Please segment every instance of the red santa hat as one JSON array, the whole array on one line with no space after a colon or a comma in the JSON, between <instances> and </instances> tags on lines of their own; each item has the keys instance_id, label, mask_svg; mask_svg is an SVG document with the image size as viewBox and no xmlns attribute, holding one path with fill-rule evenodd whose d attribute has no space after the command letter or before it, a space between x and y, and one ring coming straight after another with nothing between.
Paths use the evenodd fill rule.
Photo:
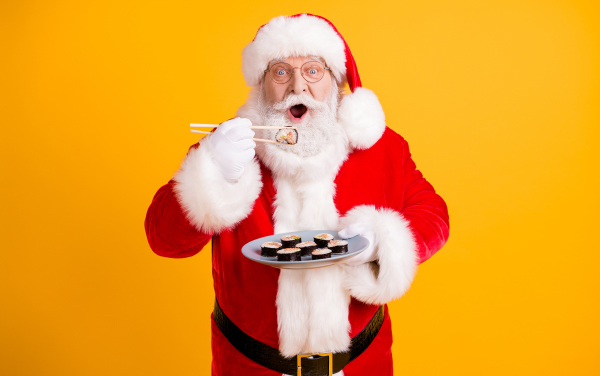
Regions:
<instances>
[{"instance_id":1,"label":"red santa hat","mask_svg":"<svg viewBox=\"0 0 600 376\"><path fill-rule=\"evenodd\" d=\"M289 16L276 17L268 23L260 27L254 39L243 51L243 71L246 82L250 86L257 86L270 61L291 56L318 56L324 58L338 82L347 81L353 93L361 84L355 61L347 44L339 32L331 22L320 16L305 13Z\"/></svg>"},{"instance_id":2,"label":"red santa hat","mask_svg":"<svg viewBox=\"0 0 600 376\"><path fill-rule=\"evenodd\" d=\"M338 113L339 121L344 127L353 147L360 149L370 148L381 136L385 128L385 117L377 96L371 91L362 87L356 64L349 47L339 32L332 23L323 17L306 13L289 16L278 16L259 28L253 41L246 46L242 53L243 60L242 69L245 80L248 85L254 87L258 86L270 61L295 56L318 56L324 59L336 80L340 83L347 82L352 93L343 97Z\"/></svg>"}]
</instances>

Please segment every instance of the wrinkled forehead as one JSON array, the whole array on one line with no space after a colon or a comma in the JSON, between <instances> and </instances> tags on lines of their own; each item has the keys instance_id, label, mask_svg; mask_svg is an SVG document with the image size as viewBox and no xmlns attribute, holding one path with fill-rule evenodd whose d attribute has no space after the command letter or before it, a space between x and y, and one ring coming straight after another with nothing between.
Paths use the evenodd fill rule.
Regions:
<instances>
[{"instance_id":1,"label":"wrinkled forehead","mask_svg":"<svg viewBox=\"0 0 600 376\"><path fill-rule=\"evenodd\" d=\"M325 65L327 65L325 61L322 57L314 55L312 56L291 56L272 60L268 63L268 67L270 67L275 64L277 63L284 62L289 58L296 58L305 59L305 61L318 61Z\"/></svg>"}]
</instances>

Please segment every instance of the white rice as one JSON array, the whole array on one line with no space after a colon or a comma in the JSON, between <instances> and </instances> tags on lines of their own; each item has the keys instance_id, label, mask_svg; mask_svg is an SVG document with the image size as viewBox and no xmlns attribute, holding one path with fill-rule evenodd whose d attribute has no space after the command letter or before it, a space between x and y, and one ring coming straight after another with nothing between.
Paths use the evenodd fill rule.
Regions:
<instances>
[{"instance_id":1,"label":"white rice","mask_svg":"<svg viewBox=\"0 0 600 376\"><path fill-rule=\"evenodd\" d=\"M311 241L306 241L308 242L303 242L296 245L296 247L301 248L305 247L316 246L316 243Z\"/></svg>"},{"instance_id":2,"label":"white rice","mask_svg":"<svg viewBox=\"0 0 600 376\"><path fill-rule=\"evenodd\" d=\"M276 252L279 254L288 254L293 253L300 252L300 249L298 248L285 248L287 249L282 249Z\"/></svg>"},{"instance_id":3,"label":"white rice","mask_svg":"<svg viewBox=\"0 0 600 376\"><path fill-rule=\"evenodd\" d=\"M348 241L342 240L332 240L328 243L328 247L333 247L347 245L348 243Z\"/></svg>"},{"instance_id":4,"label":"white rice","mask_svg":"<svg viewBox=\"0 0 600 376\"><path fill-rule=\"evenodd\" d=\"M260 247L265 248L279 248L283 245L281 243L275 242L266 242L260 245L262 246Z\"/></svg>"}]
</instances>

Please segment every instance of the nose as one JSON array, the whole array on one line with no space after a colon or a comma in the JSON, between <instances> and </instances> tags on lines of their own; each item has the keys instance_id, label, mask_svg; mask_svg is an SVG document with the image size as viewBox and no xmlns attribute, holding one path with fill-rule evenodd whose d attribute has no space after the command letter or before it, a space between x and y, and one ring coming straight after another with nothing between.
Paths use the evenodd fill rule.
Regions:
<instances>
[{"instance_id":1,"label":"nose","mask_svg":"<svg viewBox=\"0 0 600 376\"><path fill-rule=\"evenodd\" d=\"M294 73L292 76L289 87L289 91L297 95L303 93L308 93L308 84L306 80L302 77L300 70L300 68L294 68ZM295 70L298 69L298 71Z\"/></svg>"}]
</instances>

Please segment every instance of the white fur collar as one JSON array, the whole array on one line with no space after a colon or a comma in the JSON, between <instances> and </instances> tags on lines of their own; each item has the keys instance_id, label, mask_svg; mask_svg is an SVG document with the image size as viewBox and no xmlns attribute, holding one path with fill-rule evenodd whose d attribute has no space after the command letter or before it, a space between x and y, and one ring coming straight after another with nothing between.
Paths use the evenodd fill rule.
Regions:
<instances>
[{"instance_id":1,"label":"white fur collar","mask_svg":"<svg viewBox=\"0 0 600 376\"><path fill-rule=\"evenodd\" d=\"M281 270L278 285L278 292L276 300L280 348L281 353L285 356L291 356L301 353L312 353L345 351L350 344L348 314L350 294L343 282L344 270L337 265L326 268L301 270ZM333 137L338 141L331 144L321 154L305 159L306 163L301 165L296 155L275 149L289 158L289 163L280 162L275 153L269 153L264 151L257 153L272 170L277 194L274 203L274 215L275 233L294 231L338 228L339 214L333 200L336 188L334 180L341 165L347 157L348 152L346 137ZM298 169L288 168L297 164Z\"/></svg>"},{"instance_id":2,"label":"white fur collar","mask_svg":"<svg viewBox=\"0 0 600 376\"><path fill-rule=\"evenodd\" d=\"M277 195L273 204L275 233L317 229L339 229L339 215L333 199L336 189L334 181L341 166L352 149L367 149L377 142L385 129L385 119L378 99L370 90L359 88L352 94L344 94L338 112L338 119L333 140L320 154L306 158L260 143L256 149L258 156L272 172ZM276 298L280 351L285 356L293 356L299 353L312 353L345 351L350 343L348 314L350 295L344 281L345 270L338 265L326 268L301 270L281 270ZM259 92L257 87L251 91L249 99L238 111L237 116L250 119L253 124L260 125L261 121L257 105Z\"/></svg>"}]
</instances>

